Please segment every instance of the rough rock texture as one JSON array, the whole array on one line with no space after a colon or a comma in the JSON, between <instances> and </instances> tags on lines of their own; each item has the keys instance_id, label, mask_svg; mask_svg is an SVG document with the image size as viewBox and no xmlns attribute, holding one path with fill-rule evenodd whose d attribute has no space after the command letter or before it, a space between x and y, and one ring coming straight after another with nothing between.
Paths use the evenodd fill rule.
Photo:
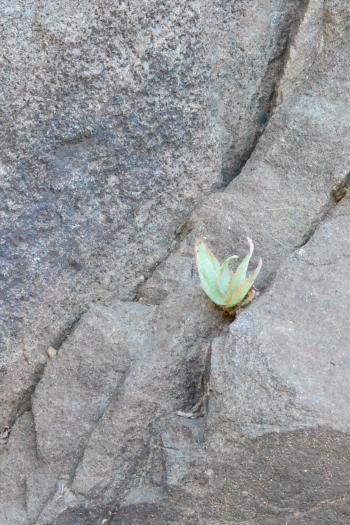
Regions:
<instances>
[{"instance_id":1,"label":"rough rock texture","mask_svg":"<svg viewBox=\"0 0 350 525\"><path fill-rule=\"evenodd\" d=\"M1 251L1 383L1 419L12 418L14 411L5 395L11 389L10 401L23 404L34 374L40 373L41 359L48 345L59 346L72 325L92 301L105 301L113 297L132 298L139 283L166 254L190 211L208 192L231 179L239 170L269 118L277 85L282 73L289 44L307 5L304 0L268 0L258 7L249 0L223 2L215 0L204 2L147 0L140 5L139 0L125 1L80 2L78 8L70 2L2 1L1 76Z\"/></svg>"},{"instance_id":2,"label":"rough rock texture","mask_svg":"<svg viewBox=\"0 0 350 525\"><path fill-rule=\"evenodd\" d=\"M204 199L178 233L170 254L130 298L119 292L108 304L92 306L66 335L57 354L45 360L30 354L37 371L26 392L25 374L19 376L19 362L14 360L13 373L2 386L4 414L8 414L15 384L20 400L15 419L0 441L0 471L10 473L0 479L0 523L22 525L211 525L350 524L349 468L349 353L348 328L350 259L349 96L350 7L342 0L312 0L308 3L289 2L240 2L210 3L207 16L198 17L205 37L213 39L206 59L211 74L206 93L220 87L209 125L197 128L199 153L191 146L189 155L208 166L202 175L227 177L224 166L230 166L231 176L241 165L262 129L254 121L263 102L246 88L268 89L275 112L245 166L227 188ZM241 254L248 233L256 242L256 252L265 262L259 282L260 296L233 321L210 304L200 291L193 261L193 240L205 235L220 257L231 255L234 246ZM289 52L275 55L267 75L258 69L262 62L247 59L251 48L266 58L267 50L259 47L260 38L268 38L271 49L284 48L290 40ZM242 112L230 116L230 77L245 87L237 101ZM239 53L232 57L225 46L231 38L248 61L239 70ZM139 232L147 246L148 227L158 234L150 215ZM133 269L149 267L142 243L139 260L133 261ZM215 36L211 24L226 12ZM172 214L159 212L159 220L172 222ZM193 198L204 180L192 181ZM248 63L260 81L246 77ZM83 298L76 292L68 297L82 306ZM182 144L174 148L182 159L186 159ZM178 205L184 196L167 196ZM214 139L215 147L208 149L208 136ZM129 237L129 256L136 237ZM252 101L248 111L243 93ZM97 288L85 291L92 299ZM134 285L125 284L130 295ZM38 299L47 297L38 289ZM283 65L284 75L277 81ZM172 151L169 143L163 152Z\"/></svg>"},{"instance_id":3,"label":"rough rock texture","mask_svg":"<svg viewBox=\"0 0 350 525\"><path fill-rule=\"evenodd\" d=\"M347 332L350 290L347 286L350 268L350 199L343 203L339 204L336 211L320 228L306 245L295 252L280 269L273 284L265 295L232 324L226 341L221 341L213 352L211 374L213 391L221 392L220 407L237 429L253 435L268 431L295 428L306 425L319 426L324 425L342 431L349 431L350 419L348 410L350 391L348 379L350 362L349 354L350 346ZM230 389L226 389L227 384L233 385Z\"/></svg>"}]
</instances>

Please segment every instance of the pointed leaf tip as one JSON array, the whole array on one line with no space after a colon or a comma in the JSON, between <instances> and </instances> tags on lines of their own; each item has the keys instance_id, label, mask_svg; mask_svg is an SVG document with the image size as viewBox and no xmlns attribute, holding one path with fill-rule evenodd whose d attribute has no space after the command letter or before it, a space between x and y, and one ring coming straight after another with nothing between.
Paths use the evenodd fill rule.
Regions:
<instances>
[{"instance_id":1,"label":"pointed leaf tip","mask_svg":"<svg viewBox=\"0 0 350 525\"><path fill-rule=\"evenodd\" d=\"M249 246L249 255L251 256L253 254L254 250L254 244L252 240L248 235L247 238Z\"/></svg>"},{"instance_id":2,"label":"pointed leaf tip","mask_svg":"<svg viewBox=\"0 0 350 525\"><path fill-rule=\"evenodd\" d=\"M227 289L226 296L227 300L234 292L243 282L246 278L246 276L251 258L254 250L254 243L248 236L247 238L249 246L249 250L248 254L244 257L242 261L239 265L236 271L232 277Z\"/></svg>"}]
</instances>

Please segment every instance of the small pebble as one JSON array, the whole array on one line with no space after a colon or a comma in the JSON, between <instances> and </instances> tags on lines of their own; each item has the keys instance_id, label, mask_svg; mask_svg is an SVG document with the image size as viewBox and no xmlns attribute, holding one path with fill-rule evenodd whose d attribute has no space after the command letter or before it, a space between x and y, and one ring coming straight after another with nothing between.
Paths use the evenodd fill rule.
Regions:
<instances>
[{"instance_id":1,"label":"small pebble","mask_svg":"<svg viewBox=\"0 0 350 525\"><path fill-rule=\"evenodd\" d=\"M47 354L50 359L53 359L57 353L57 351L54 347L50 346L47 350Z\"/></svg>"}]
</instances>

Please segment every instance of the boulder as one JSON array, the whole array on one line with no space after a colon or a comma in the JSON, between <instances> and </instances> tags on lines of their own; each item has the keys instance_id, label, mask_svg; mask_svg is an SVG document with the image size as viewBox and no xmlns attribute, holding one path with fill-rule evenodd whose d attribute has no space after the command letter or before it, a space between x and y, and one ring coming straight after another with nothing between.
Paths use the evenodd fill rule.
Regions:
<instances>
[{"instance_id":1,"label":"boulder","mask_svg":"<svg viewBox=\"0 0 350 525\"><path fill-rule=\"evenodd\" d=\"M0 522L28 525L156 525L160 524L213 525L345 524L349 522L348 474L349 470L348 363L349 247L349 93L348 66L350 10L341 0L298 2L276 1L253 4L243 1L236 3L208 2L208 12L196 11L192 1L162 17L148 52L168 43L161 28L176 16L180 23L167 29L180 36L188 11L196 13L193 32L186 29L184 39L192 40L188 76L200 71L208 76L197 92L196 84L180 84L187 94L194 88L194 100L205 100L195 111L209 120L191 120L192 142L173 141L148 151L147 162L158 162L166 156L199 174L198 178L173 177L170 184L185 184L178 196L159 178L153 192L160 197L154 204L151 187L138 193L152 204L136 230L132 220L110 237L94 220L84 245L86 260L93 270L75 269L76 277L52 278L45 292L39 278L31 300L37 307L28 309L21 327L27 350L18 345L8 352L17 339L8 332L4 358L1 409L7 424L0 436L0 470L11 474L0 478ZM204 236L219 258L246 253L246 235L253 238L264 265L257 284L259 293L253 303L230 318L212 304L200 289L193 256L194 240ZM52 7L41 8L56 31L52 49L67 39L70 51L83 37L92 19L91 38L105 39L121 23L120 35L136 34L124 47L142 55L144 48L136 46L139 27L150 11L156 18L161 2L146 2L144 14L131 3L118 6L119 18L108 17L98 26L100 15L87 3L81 5L89 17L62 5L63 17ZM87 173L97 177L102 147L108 162L111 143L102 145L93 133L82 141L65 143L62 150L72 152L68 169L56 183L73 184L80 161L87 158ZM109 105L112 87L94 93L97 115L117 134L113 110ZM115 284L91 284L91 275L107 275L112 259ZM128 70L124 80L150 78L154 67ZM169 78L162 72L154 87L134 95L140 103ZM100 70L86 85L118 78L108 68L103 75ZM59 193L73 216L80 207L70 207L72 193L63 193ZM230 112L230 102L237 93L242 115ZM47 298L59 290L56 311L50 310ZM147 151L134 143L134 127L128 151ZM97 67L93 59L79 55L78 61ZM128 184L130 172L125 171L125 179L117 175L118 185ZM225 46L230 42L241 51L231 55ZM257 124L256 117L264 106L267 116ZM54 228L62 243L72 239ZM202 199L203 194L221 183L221 188ZM122 91L126 106L133 89ZM64 152L61 161L56 173L64 173ZM114 192L105 208L113 209ZM153 137L160 139L167 130L157 131ZM122 61L123 55L110 55L110 59ZM131 165L136 158L123 151ZM142 269L146 282L136 281ZM108 223L114 228L122 215ZM136 25L124 23L133 15ZM190 207L202 200L189 217ZM191 193L193 204L184 204ZM105 3L101 13L110 14ZM65 25L68 12L72 24ZM237 73L237 85L230 82ZM240 81L244 89L235 91Z\"/></svg>"},{"instance_id":2,"label":"boulder","mask_svg":"<svg viewBox=\"0 0 350 525\"><path fill-rule=\"evenodd\" d=\"M306 5L305 1L278 0L264 2L258 9L248 0L224 3L211 0L204 5L194 1L146 0L140 9L140 1L117 2L106 0L98 5L83 0L77 8L65 0L37 5L30 0L13 3L3 0L0 4L3 20L1 67L2 102L0 175L1 179L1 273L2 277L0 345L1 355L0 419L6 424L25 406L48 346L58 347L91 302L133 298L140 283L167 254L178 237L177 232L196 204L214 189L226 184L239 171L271 114L273 97L286 60L286 51Z\"/></svg>"}]
</instances>

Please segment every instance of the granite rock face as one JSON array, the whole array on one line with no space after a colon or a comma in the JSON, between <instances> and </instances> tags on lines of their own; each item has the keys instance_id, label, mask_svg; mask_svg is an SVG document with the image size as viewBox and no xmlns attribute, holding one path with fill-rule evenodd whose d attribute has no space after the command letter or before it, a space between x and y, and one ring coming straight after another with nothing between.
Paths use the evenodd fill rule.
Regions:
<instances>
[{"instance_id":1,"label":"granite rock face","mask_svg":"<svg viewBox=\"0 0 350 525\"><path fill-rule=\"evenodd\" d=\"M118 18L109 17L111 6L107 1L96 14L89 2L81 4L86 17L63 4L39 9L39 25L51 24L52 49L66 41L67 51L81 45L87 20L92 20L90 47L100 49L92 38L108 39L111 34L135 37L123 45L110 38L121 54L109 58L128 65L120 94L125 118L131 118L133 103L143 104L163 86L159 103L182 104L183 115L197 116L185 125L177 112L171 125L138 133L132 128L128 145L108 142L112 134L126 141L125 120L117 132L122 112L109 107L117 76L109 70L91 72L96 62L85 53L65 65L90 64L85 96L77 94L76 105L65 104L65 110L92 114L109 138L104 143L95 133L62 145L54 184L64 184L53 192L76 226L79 209L84 220L89 218L88 208L79 208L79 198L96 199L109 211L134 189L135 205L148 208L137 230L134 218L121 228L122 214L119 210L105 229L97 219L80 225L87 236L82 266L56 278L39 258L37 266L53 278L43 293L39 279L33 300L43 302L25 319L32 322L32 331L23 323L23 333L31 342L24 354L4 352L7 373L1 385L2 412L8 425L0 436L0 470L11 474L0 478L0 523L22 525L211 525L350 524L349 469L349 361L348 320L350 280L349 77L348 73L350 7L341 0L305 2L270 1L264 2L208 2L205 11L192 1L162 13L166 3L146 2L143 14L132 2L117 5ZM265 264L258 283L260 295L234 319L225 316L206 299L200 289L193 259L194 240L204 235L220 258L246 252L245 236L252 237ZM167 36L190 44L191 51L178 62L180 70L191 57L187 80L177 85L179 95L167 98L169 74L181 77L179 69L161 70L156 85L132 94L136 79L150 82L153 67L140 67L142 53L160 53L164 59L175 60ZM41 349L54 342L58 331L91 299L95 302L57 342L58 352L44 358ZM116 159L113 171L119 190L106 190L104 164ZM143 191L136 175L146 165L155 183ZM151 48L144 48L148 32L139 32L140 24L156 20ZM79 171L81 180L95 182L84 194L69 188ZM90 276L106 276L112 262L115 266L109 284L91 283ZM57 112L57 130L34 144L45 149L61 130ZM135 274L162 260L138 287ZM154 168L165 162L181 171L164 171L154 180ZM6 7L15 20L33 12ZM225 189L203 195L241 171ZM54 226L52 232L64 243L73 238ZM173 236L173 232L196 202L200 203ZM48 305L48 296L59 289L56 306ZM106 84L106 90L89 91L94 82ZM170 132L169 140L150 147L150 136L161 142ZM189 142L179 140L183 130L192 134ZM36 234L35 238L46 250L48 242ZM143 119L155 117L154 108ZM74 92L68 81L67 97ZM32 115L22 121L32 125ZM58 94L46 103L57 103ZM79 227L73 237L79 243ZM175 196L171 184L179 185ZM129 270L119 270L127 262Z\"/></svg>"},{"instance_id":2,"label":"granite rock face","mask_svg":"<svg viewBox=\"0 0 350 525\"><path fill-rule=\"evenodd\" d=\"M24 404L34 375L40 373L42 357L49 345L58 346L90 302L107 301L113 297L132 298L140 282L166 255L177 238L177 231L196 204L215 188L227 183L240 169L269 118L291 41L305 10L306 2L297 0L268 0L258 7L249 0L200 2L183 0L175 2L161 0L131 1L80 2L78 7L66 1L40 3L29 0L14 2L2 0L1 79L1 156L0 160L1 194L1 368L1 418L8 422L16 411L9 403Z\"/></svg>"}]
</instances>

